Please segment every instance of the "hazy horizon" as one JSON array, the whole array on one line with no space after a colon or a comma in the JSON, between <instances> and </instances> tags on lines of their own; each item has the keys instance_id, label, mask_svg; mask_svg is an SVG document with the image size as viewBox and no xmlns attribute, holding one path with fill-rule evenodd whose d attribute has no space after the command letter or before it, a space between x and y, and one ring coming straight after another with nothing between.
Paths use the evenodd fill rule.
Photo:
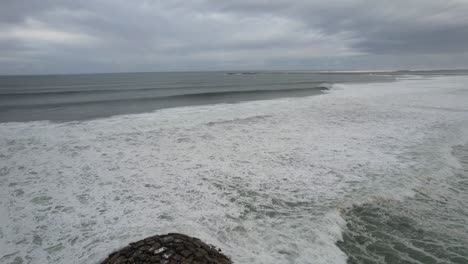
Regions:
<instances>
[{"instance_id":1,"label":"hazy horizon","mask_svg":"<svg viewBox=\"0 0 468 264\"><path fill-rule=\"evenodd\" d=\"M261 69L237 69L215 70L183 70L163 71L165 70L157 71L125 71L103 72L74 72L52 73L41 73L23 74L19 73L7 74L0 74L0 76L8 77L9 76L37 76L60 75L77 75L122 74L132 74L155 73L211 73L209 72L217 73L246 73L250 72L257 73L289 73L287 72L296 73L328 73L326 72L335 73L378 73L413 72L432 72L443 71L441 72L450 71L468 71L468 67L466 68L444 68L422 69L418 68L412 69L377 69L373 70L367 69L279 69L275 70Z\"/></svg>"}]
</instances>

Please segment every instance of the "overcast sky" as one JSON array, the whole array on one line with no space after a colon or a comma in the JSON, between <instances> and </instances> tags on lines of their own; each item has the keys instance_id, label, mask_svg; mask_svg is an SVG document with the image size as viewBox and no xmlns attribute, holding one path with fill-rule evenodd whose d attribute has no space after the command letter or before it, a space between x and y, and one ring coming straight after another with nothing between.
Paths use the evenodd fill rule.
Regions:
<instances>
[{"instance_id":1,"label":"overcast sky","mask_svg":"<svg viewBox=\"0 0 468 264\"><path fill-rule=\"evenodd\" d=\"M306 0L239 0L233 1L211 0L172 1L142 0L0 0L0 74L70 73L140 71L228 70L329 69L401 69L468 68L468 0L344 0L340 1Z\"/></svg>"}]
</instances>

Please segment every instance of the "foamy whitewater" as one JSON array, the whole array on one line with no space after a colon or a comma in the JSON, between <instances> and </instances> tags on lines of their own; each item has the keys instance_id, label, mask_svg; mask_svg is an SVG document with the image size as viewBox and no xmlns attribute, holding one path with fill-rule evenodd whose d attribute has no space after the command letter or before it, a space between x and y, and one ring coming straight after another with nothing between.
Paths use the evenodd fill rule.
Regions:
<instances>
[{"instance_id":1,"label":"foamy whitewater","mask_svg":"<svg viewBox=\"0 0 468 264\"><path fill-rule=\"evenodd\" d=\"M198 237L220 248L237 263L345 263L350 256L357 259L372 252L353 251L352 239L361 229L352 226L365 218L356 217L352 208L371 204L401 210L421 223L428 221L432 228L444 228L443 232L464 244L447 247L447 260L422 247L411 247L425 256L444 263L468 263L468 256L463 252L467 247L466 197L468 182L463 163L454 153L454 146L463 149L468 139L468 76L422 78L408 76L395 82L336 85L326 94L307 97L163 109L151 113L120 116L86 121L58 123L44 121L0 123L0 263L97 263L113 250L150 235L179 232ZM431 216L439 214L438 209L421 210L421 205L410 201L422 193L431 197L436 194L448 198L438 208L455 208L460 214L433 224ZM428 263L408 253L398 253L401 258L411 260L415 263ZM387 259L374 259L375 263L392 263ZM455 176L460 178L455 187L451 185ZM345 233L351 239L339 243ZM409 247L410 242L400 242Z\"/></svg>"}]
</instances>

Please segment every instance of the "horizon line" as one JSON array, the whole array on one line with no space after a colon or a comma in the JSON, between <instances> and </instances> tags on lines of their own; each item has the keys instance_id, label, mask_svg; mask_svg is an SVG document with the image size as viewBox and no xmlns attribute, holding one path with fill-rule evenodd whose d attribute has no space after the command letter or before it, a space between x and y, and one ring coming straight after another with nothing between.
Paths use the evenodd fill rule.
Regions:
<instances>
[{"instance_id":1,"label":"horizon line","mask_svg":"<svg viewBox=\"0 0 468 264\"><path fill-rule=\"evenodd\" d=\"M95 72L88 72L66 73L43 73L21 74L0 74L0 77L19 76L53 76L57 75L61 76L70 75L84 75L119 74L131 74L154 73L224 73L253 73L251 74L260 73L301 73L305 74L312 73L386 73L409 72L425 72L448 71L468 71L468 68L440 68L436 69L390 69L382 70L340 69L314 69L316 70L308 69L292 69L270 70L253 70L255 69L247 70L203 70L199 71L193 70L151 71L135 71Z\"/></svg>"}]
</instances>

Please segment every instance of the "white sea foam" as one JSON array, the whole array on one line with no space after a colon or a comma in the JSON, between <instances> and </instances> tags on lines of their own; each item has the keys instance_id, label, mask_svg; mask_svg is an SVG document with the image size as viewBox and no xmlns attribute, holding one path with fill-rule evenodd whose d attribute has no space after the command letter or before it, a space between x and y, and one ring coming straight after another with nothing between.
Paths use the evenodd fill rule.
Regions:
<instances>
[{"instance_id":1,"label":"white sea foam","mask_svg":"<svg viewBox=\"0 0 468 264\"><path fill-rule=\"evenodd\" d=\"M174 231L196 236L220 247L238 263L345 263L346 257L334 244L340 238L343 221L336 212L341 208L370 199L402 198L427 181L450 173L449 146L465 139L468 117L468 77L446 77L432 79L404 80L392 83L339 85L341 89L324 95L301 98L167 109L145 114L119 116L92 121L61 123L39 122L0 124L0 214L0 263L9 263L16 258L32 263L96 263L110 252L132 241L151 235Z\"/></svg>"}]
</instances>

